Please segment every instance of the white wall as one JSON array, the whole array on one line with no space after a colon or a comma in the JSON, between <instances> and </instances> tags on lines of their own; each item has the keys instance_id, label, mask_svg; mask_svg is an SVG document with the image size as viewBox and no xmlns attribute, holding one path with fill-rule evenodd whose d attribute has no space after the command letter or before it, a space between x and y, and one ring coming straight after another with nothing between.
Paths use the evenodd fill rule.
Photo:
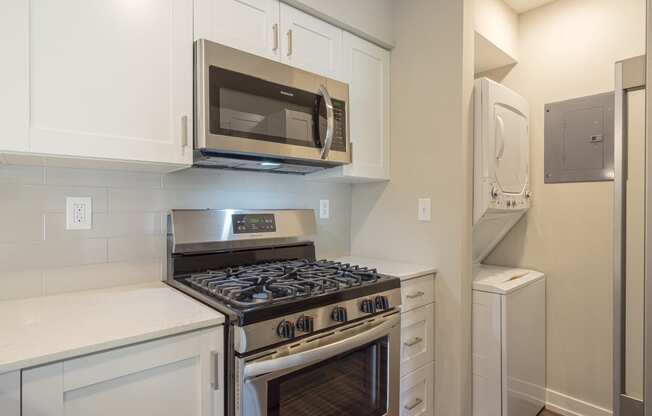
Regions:
<instances>
[{"instance_id":1,"label":"white wall","mask_svg":"<svg viewBox=\"0 0 652 416\"><path fill-rule=\"evenodd\" d=\"M318 208L320 199L331 199L331 219L318 221L318 233L316 244L319 257L330 258L348 254L350 237L351 186L313 183L297 176L193 169L167 175L110 171L0 165L0 300L136 283L161 279L165 255L165 213L172 208ZM93 229L86 231L65 231L65 196L91 196L93 200Z\"/></svg>"},{"instance_id":2,"label":"white wall","mask_svg":"<svg viewBox=\"0 0 652 416\"><path fill-rule=\"evenodd\" d=\"M521 15L519 26L519 63L510 71L498 71L490 75L526 97L531 107L531 173L533 205L529 213L507 236L488 259L487 263L527 267L545 272L548 278L547 303L547 382L550 389L604 408L612 407L612 280L613 182L554 184L543 184L544 158L544 104L613 90L615 61L645 53L645 0L560 0Z\"/></svg>"},{"instance_id":3,"label":"white wall","mask_svg":"<svg viewBox=\"0 0 652 416\"><path fill-rule=\"evenodd\" d=\"M282 1L344 28L355 34L366 38L387 48L391 48L394 44L392 6L393 0L357 0L353 1L347 0L280 0Z\"/></svg>"},{"instance_id":4,"label":"white wall","mask_svg":"<svg viewBox=\"0 0 652 416\"><path fill-rule=\"evenodd\" d=\"M437 277L436 320L436 415L470 415L471 408L470 321L471 299L470 273L471 255L470 241L471 231L471 150L468 126L473 76L473 15L470 1L448 0L397 0L393 11L395 44L391 64L391 182L382 184L354 185L352 220L352 254L436 265L439 270ZM417 221L417 198L432 197L432 222Z\"/></svg>"},{"instance_id":5,"label":"white wall","mask_svg":"<svg viewBox=\"0 0 652 416\"><path fill-rule=\"evenodd\" d=\"M474 7L475 8L474 17L475 31L515 60L518 60L518 15L502 0L476 0Z\"/></svg>"}]
</instances>

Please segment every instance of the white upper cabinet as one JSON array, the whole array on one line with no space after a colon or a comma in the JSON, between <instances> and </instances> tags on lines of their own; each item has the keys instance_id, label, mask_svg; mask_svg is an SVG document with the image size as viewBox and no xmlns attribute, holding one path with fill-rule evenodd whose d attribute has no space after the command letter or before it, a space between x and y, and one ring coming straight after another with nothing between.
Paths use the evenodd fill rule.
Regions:
<instances>
[{"instance_id":1,"label":"white upper cabinet","mask_svg":"<svg viewBox=\"0 0 652 416\"><path fill-rule=\"evenodd\" d=\"M345 31L344 36L344 80L349 83L349 113L350 135L352 146L352 164L325 170L310 176L315 179L324 179L345 182L369 182L390 180L390 172L390 52Z\"/></svg>"},{"instance_id":2,"label":"white upper cabinet","mask_svg":"<svg viewBox=\"0 0 652 416\"><path fill-rule=\"evenodd\" d=\"M285 4L280 4L281 48L281 60L286 64L334 79L343 80L342 62L343 52L342 48L343 34L342 30L325 22Z\"/></svg>"},{"instance_id":3,"label":"white upper cabinet","mask_svg":"<svg viewBox=\"0 0 652 416\"><path fill-rule=\"evenodd\" d=\"M124 415L191 416L222 416L224 412L224 377L222 361L222 327L211 328L89 355L22 371L22 416L101 416Z\"/></svg>"},{"instance_id":4,"label":"white upper cabinet","mask_svg":"<svg viewBox=\"0 0 652 416\"><path fill-rule=\"evenodd\" d=\"M192 164L193 56L193 0L158 1L154 0L131 1L111 0L92 2L81 0L8 0L9 18L3 5L2 43L9 42L9 66L3 65L2 83L12 81L8 97L0 97L0 110L11 105L11 141L7 147L4 138L0 139L1 150L21 150L36 154L76 158L88 158L180 166Z\"/></svg>"},{"instance_id":5,"label":"white upper cabinet","mask_svg":"<svg viewBox=\"0 0 652 416\"><path fill-rule=\"evenodd\" d=\"M2 62L0 66L0 120L2 120L2 131L0 135L0 150L9 151L27 151L29 146L28 133L28 117L29 113L28 88L29 75L28 60L29 51L28 47L29 5L26 0L3 0L0 15L0 51L2 51Z\"/></svg>"},{"instance_id":6,"label":"white upper cabinet","mask_svg":"<svg viewBox=\"0 0 652 416\"><path fill-rule=\"evenodd\" d=\"M206 39L254 54L276 60L280 60L279 0L195 0L195 39Z\"/></svg>"}]
</instances>

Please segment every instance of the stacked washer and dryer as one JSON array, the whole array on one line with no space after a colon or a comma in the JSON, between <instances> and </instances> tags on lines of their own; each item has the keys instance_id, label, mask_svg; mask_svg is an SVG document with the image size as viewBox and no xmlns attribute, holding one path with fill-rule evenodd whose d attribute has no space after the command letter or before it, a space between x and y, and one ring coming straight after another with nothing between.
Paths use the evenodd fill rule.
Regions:
<instances>
[{"instance_id":1,"label":"stacked washer and dryer","mask_svg":"<svg viewBox=\"0 0 652 416\"><path fill-rule=\"evenodd\" d=\"M529 106L524 98L502 85L485 78L476 80L475 89L473 246L473 367L474 383L473 388L474 416L535 416L544 407L546 387L545 370L545 276L537 271L488 265L481 263L509 231L527 212L530 206L529 175Z\"/></svg>"}]
</instances>

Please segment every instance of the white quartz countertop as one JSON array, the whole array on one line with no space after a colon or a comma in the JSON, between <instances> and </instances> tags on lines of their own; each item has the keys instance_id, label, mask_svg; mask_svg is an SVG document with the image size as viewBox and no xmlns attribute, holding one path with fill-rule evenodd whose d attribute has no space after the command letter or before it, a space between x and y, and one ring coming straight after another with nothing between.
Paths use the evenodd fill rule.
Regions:
<instances>
[{"instance_id":1,"label":"white quartz countertop","mask_svg":"<svg viewBox=\"0 0 652 416\"><path fill-rule=\"evenodd\" d=\"M18 300L0 301L0 374L7 372L144 341L197 329L223 324L225 316L161 282L79 292Z\"/></svg>"},{"instance_id":2,"label":"white quartz countertop","mask_svg":"<svg viewBox=\"0 0 652 416\"><path fill-rule=\"evenodd\" d=\"M334 259L340 262L363 266L376 269L379 273L400 278L401 280L405 280L437 272L436 268L432 266L423 265L390 261L382 259L364 257L351 256Z\"/></svg>"}]
</instances>

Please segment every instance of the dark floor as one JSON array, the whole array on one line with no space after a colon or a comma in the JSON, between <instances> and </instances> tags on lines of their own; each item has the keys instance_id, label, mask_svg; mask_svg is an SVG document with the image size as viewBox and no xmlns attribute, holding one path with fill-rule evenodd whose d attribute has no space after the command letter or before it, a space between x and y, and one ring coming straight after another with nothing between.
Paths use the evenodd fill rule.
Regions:
<instances>
[{"instance_id":1,"label":"dark floor","mask_svg":"<svg viewBox=\"0 0 652 416\"><path fill-rule=\"evenodd\" d=\"M539 416L561 416L556 413L550 411L546 409L543 409L539 414Z\"/></svg>"}]
</instances>

